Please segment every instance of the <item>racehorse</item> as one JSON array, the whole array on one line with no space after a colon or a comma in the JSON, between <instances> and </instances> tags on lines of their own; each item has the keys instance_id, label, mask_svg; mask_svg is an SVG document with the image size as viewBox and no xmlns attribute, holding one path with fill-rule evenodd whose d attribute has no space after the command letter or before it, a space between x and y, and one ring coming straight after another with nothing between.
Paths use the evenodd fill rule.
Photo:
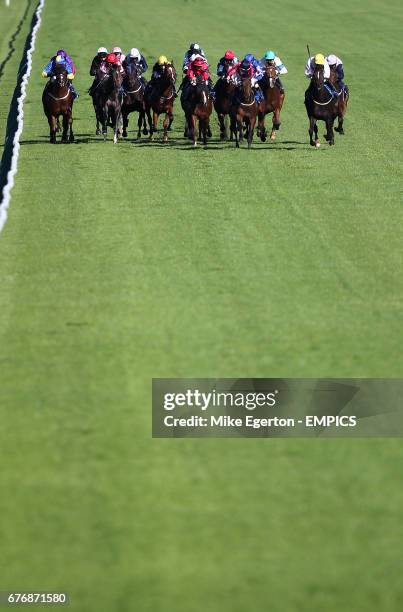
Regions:
<instances>
[{"instance_id":1,"label":"racehorse","mask_svg":"<svg viewBox=\"0 0 403 612\"><path fill-rule=\"evenodd\" d=\"M143 125L143 134L146 135L148 134L144 104L144 91L143 82L137 68L134 64L130 63L126 68L125 75L123 82L124 90L124 94L122 108L123 131L122 135L125 139L127 137L128 115L132 112L139 112L138 123L138 129L137 138L140 139Z\"/></svg>"},{"instance_id":2,"label":"racehorse","mask_svg":"<svg viewBox=\"0 0 403 612\"><path fill-rule=\"evenodd\" d=\"M145 110L150 127L150 140L153 140L153 135L158 129L158 121L161 114L165 113L163 125L164 130L163 137L164 142L168 142L168 135L167 133L171 126L173 121L173 108L175 97L175 91L174 87L176 79L176 72L173 63L166 63L161 68L161 74L159 78L151 80L145 94ZM151 109L153 112L153 119L151 122Z\"/></svg>"},{"instance_id":3,"label":"racehorse","mask_svg":"<svg viewBox=\"0 0 403 612\"><path fill-rule=\"evenodd\" d=\"M225 121L226 116L230 114L232 99L236 89L236 86L232 78L226 77L221 77L216 83L214 88L215 92L214 108L217 114L220 128L220 140L226 140L228 136L227 133L227 129ZM233 141L233 132L230 128L230 140Z\"/></svg>"},{"instance_id":4,"label":"racehorse","mask_svg":"<svg viewBox=\"0 0 403 612\"><path fill-rule=\"evenodd\" d=\"M107 136L107 126L110 125L114 131L114 145L118 142L120 123L121 125L122 111L121 112L122 99L121 88L123 80L123 76L120 71L120 67L114 64L111 64L106 78L102 79L98 87L94 92L93 97L93 101L96 112L97 120L102 126L102 132L105 141Z\"/></svg>"},{"instance_id":5,"label":"racehorse","mask_svg":"<svg viewBox=\"0 0 403 612\"><path fill-rule=\"evenodd\" d=\"M96 117L96 135L101 135L100 122L97 110L97 100L99 92L99 89L108 78L109 80L109 68L105 61L97 70L95 76L94 82L88 91L92 98L95 113Z\"/></svg>"},{"instance_id":6,"label":"racehorse","mask_svg":"<svg viewBox=\"0 0 403 612\"><path fill-rule=\"evenodd\" d=\"M236 145L237 149L243 141L243 128L245 123L247 133L248 147L250 150L253 139L253 134L257 118L258 110L258 106L252 86L251 79L247 72L240 71L240 84L233 98L230 114L231 116L231 128L235 135Z\"/></svg>"},{"instance_id":7,"label":"racehorse","mask_svg":"<svg viewBox=\"0 0 403 612\"><path fill-rule=\"evenodd\" d=\"M338 115L338 126L334 128L341 136L345 134L343 125L344 123L344 117L346 113L349 97L349 93L346 87L340 87L337 82L338 81L336 68L335 66L330 68L330 76L329 80L336 90L338 94L337 117Z\"/></svg>"},{"instance_id":8,"label":"racehorse","mask_svg":"<svg viewBox=\"0 0 403 612\"><path fill-rule=\"evenodd\" d=\"M56 144L56 134L58 126L58 120L61 115L63 119L63 129L61 143L74 142L74 136L72 126L73 121L72 114L72 109L74 100L67 76L67 72L63 66L56 66L54 73L49 82L45 87L42 97L44 112L47 117L50 129L50 143Z\"/></svg>"},{"instance_id":9,"label":"racehorse","mask_svg":"<svg viewBox=\"0 0 403 612\"><path fill-rule=\"evenodd\" d=\"M334 121L338 113L337 107L338 103L338 99L334 97L329 88L326 86L324 78L324 66L316 66L312 76L310 85L305 93L305 104L310 123L309 128L310 142L311 146L320 147L320 142L318 138L318 133L317 120L321 120L325 122L327 131L325 138L330 145L334 145L334 134L333 127ZM315 141L313 138L313 133L315 133Z\"/></svg>"},{"instance_id":10,"label":"racehorse","mask_svg":"<svg viewBox=\"0 0 403 612\"><path fill-rule=\"evenodd\" d=\"M273 113L272 122L272 128L270 136L271 141L276 139L276 130L280 129L281 122L280 117L281 110L284 102L285 94L281 92L279 87L276 82L277 76L277 71L275 66L273 65L266 64L265 73L263 77L259 82L260 87L263 93L264 97L259 106L259 111L258 116L259 122L257 131L257 135L261 138L262 142L266 141L267 135L265 125L265 115L269 113Z\"/></svg>"},{"instance_id":11,"label":"racehorse","mask_svg":"<svg viewBox=\"0 0 403 612\"><path fill-rule=\"evenodd\" d=\"M207 82L200 76L198 76L195 83L190 82L188 86L186 98L181 99L183 109L185 113L188 135L193 142L195 148L197 145L197 123L199 127L199 138L203 138L203 144L206 145L209 128L210 117L213 109L213 103L210 97Z\"/></svg>"}]
</instances>

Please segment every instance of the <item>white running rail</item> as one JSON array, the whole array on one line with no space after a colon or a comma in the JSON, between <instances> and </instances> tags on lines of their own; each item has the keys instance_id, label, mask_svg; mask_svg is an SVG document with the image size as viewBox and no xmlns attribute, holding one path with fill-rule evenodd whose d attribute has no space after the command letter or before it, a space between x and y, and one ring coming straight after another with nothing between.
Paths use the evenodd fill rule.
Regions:
<instances>
[{"instance_id":1,"label":"white running rail","mask_svg":"<svg viewBox=\"0 0 403 612\"><path fill-rule=\"evenodd\" d=\"M26 97L28 81L32 70L32 56L35 49L36 37L41 24L41 15L45 4L45 0L40 0L35 13L35 23L30 35L30 42L26 54L26 68L21 81L21 93L17 101L18 108L17 123L17 128L14 134L11 165L7 175L7 181L2 193L0 203L0 231L1 233L7 219L7 211L9 206L11 195L11 191L14 185L14 179L17 171L17 167L20 148L20 138L23 130L24 116L23 104Z\"/></svg>"}]
</instances>

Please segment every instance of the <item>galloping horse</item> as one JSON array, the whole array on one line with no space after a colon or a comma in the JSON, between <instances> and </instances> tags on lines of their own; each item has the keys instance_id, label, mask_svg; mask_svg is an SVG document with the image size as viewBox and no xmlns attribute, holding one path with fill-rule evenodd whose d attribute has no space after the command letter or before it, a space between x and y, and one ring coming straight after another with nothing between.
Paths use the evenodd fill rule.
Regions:
<instances>
[{"instance_id":1,"label":"galloping horse","mask_svg":"<svg viewBox=\"0 0 403 612\"><path fill-rule=\"evenodd\" d=\"M336 90L338 94L337 114L338 118L338 126L334 128L340 135L344 135L344 129L343 125L344 121L344 117L346 113L349 98L349 94L348 90L344 87L340 87L337 82L337 73L335 65L334 67L330 67L330 76L329 80Z\"/></svg>"},{"instance_id":2,"label":"galloping horse","mask_svg":"<svg viewBox=\"0 0 403 612\"><path fill-rule=\"evenodd\" d=\"M97 103L97 99L99 95L99 88L102 87L103 83L109 79L109 69L105 68L106 64L103 66L98 68L96 72L94 83L88 91L92 98L95 113L96 117L96 135L101 135L100 122L97 109L98 104Z\"/></svg>"},{"instance_id":3,"label":"galloping horse","mask_svg":"<svg viewBox=\"0 0 403 612\"><path fill-rule=\"evenodd\" d=\"M280 117L281 110L284 102L285 94L281 92L279 87L276 82L277 76L277 71L275 65L266 64L265 73L263 77L259 82L260 87L264 95L264 97L259 106L259 123L257 133L263 142L266 141L267 135L265 125L265 115L269 113L273 113L272 122L272 128L270 136L271 141L276 139L276 130L280 129L281 122Z\"/></svg>"},{"instance_id":4,"label":"galloping horse","mask_svg":"<svg viewBox=\"0 0 403 612\"><path fill-rule=\"evenodd\" d=\"M236 89L236 86L232 78L226 77L220 77L214 88L215 92L214 108L217 114L220 128L220 140L227 140L227 128L225 122L226 116L230 114L232 99ZM230 128L230 140L233 141L233 132Z\"/></svg>"},{"instance_id":5,"label":"galloping horse","mask_svg":"<svg viewBox=\"0 0 403 612\"><path fill-rule=\"evenodd\" d=\"M122 115L121 109L122 101L121 87L123 81L123 77L120 71L120 67L114 64L111 64L106 78L102 80L93 95L94 106L96 110L97 120L102 126L102 132L105 141L107 136L107 126L110 125L114 131L114 144L118 143L119 131Z\"/></svg>"},{"instance_id":6,"label":"galloping horse","mask_svg":"<svg viewBox=\"0 0 403 612\"><path fill-rule=\"evenodd\" d=\"M197 76L195 84L189 83L186 99L182 99L182 106L185 113L188 135L193 141L194 148L197 146L197 123L199 126L199 138L203 137L203 144L206 145L210 118L213 108L213 102L209 95L209 91L207 83L201 76Z\"/></svg>"},{"instance_id":7,"label":"galloping horse","mask_svg":"<svg viewBox=\"0 0 403 612\"><path fill-rule=\"evenodd\" d=\"M320 147L320 142L318 138L318 133L317 120L321 120L325 122L327 131L325 138L330 145L334 145L334 134L333 127L334 121L338 113L337 107L338 103L338 99L333 96L329 88L326 86L324 78L324 66L316 66L312 76L310 85L305 93L305 104L310 123L309 128L310 142L311 146ZM313 140L313 134L315 131L315 140Z\"/></svg>"},{"instance_id":8,"label":"galloping horse","mask_svg":"<svg viewBox=\"0 0 403 612\"><path fill-rule=\"evenodd\" d=\"M61 143L74 142L74 136L72 126L73 121L72 114L72 109L74 100L67 77L67 72L63 66L57 66L54 71L54 75L51 77L50 81L45 87L42 97L44 112L47 117L50 128L50 143L56 144L56 134L58 126L58 119L61 114L63 120L63 129Z\"/></svg>"},{"instance_id":9,"label":"galloping horse","mask_svg":"<svg viewBox=\"0 0 403 612\"><path fill-rule=\"evenodd\" d=\"M168 135L167 133L170 128L173 121L173 108L175 97L175 92L174 87L176 79L176 72L173 63L167 63L162 66L160 78L151 80L145 94L145 109L150 127L150 140L153 140L153 134L158 130L158 121L160 114L166 113L163 124L164 131L163 141L168 142ZM153 112L153 121L151 121L151 108Z\"/></svg>"},{"instance_id":10,"label":"galloping horse","mask_svg":"<svg viewBox=\"0 0 403 612\"><path fill-rule=\"evenodd\" d=\"M146 135L148 134L144 104L144 93L143 82L138 72L137 67L131 63L126 68L125 76L123 81L124 91L125 91L122 106L123 131L122 136L127 138L128 116L131 112L139 112L138 123L138 129L137 138L140 139L143 125L143 134Z\"/></svg>"},{"instance_id":11,"label":"galloping horse","mask_svg":"<svg viewBox=\"0 0 403 612\"><path fill-rule=\"evenodd\" d=\"M252 143L254 130L257 118L258 110L258 106L252 86L251 79L247 72L240 71L240 84L233 98L231 109L231 128L235 134L236 145L237 149L243 141L243 125L246 124L247 133L248 147L250 150Z\"/></svg>"}]
</instances>

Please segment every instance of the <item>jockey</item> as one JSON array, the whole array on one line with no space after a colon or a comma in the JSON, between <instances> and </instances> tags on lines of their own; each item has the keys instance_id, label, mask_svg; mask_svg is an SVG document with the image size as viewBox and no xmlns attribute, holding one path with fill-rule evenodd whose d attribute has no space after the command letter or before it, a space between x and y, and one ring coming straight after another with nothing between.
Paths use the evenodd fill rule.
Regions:
<instances>
[{"instance_id":1,"label":"jockey","mask_svg":"<svg viewBox=\"0 0 403 612\"><path fill-rule=\"evenodd\" d=\"M274 65L277 71L277 75L276 82L282 94L284 93L284 88L279 75L283 75L288 73L287 69L278 56L272 51L268 50L265 54L261 61L261 65Z\"/></svg>"},{"instance_id":2,"label":"jockey","mask_svg":"<svg viewBox=\"0 0 403 612\"><path fill-rule=\"evenodd\" d=\"M189 47L184 56L183 63L183 72L186 73L190 64L196 57L198 55L200 56L207 62L206 56L203 50L198 43L191 43Z\"/></svg>"},{"instance_id":3,"label":"jockey","mask_svg":"<svg viewBox=\"0 0 403 612\"><path fill-rule=\"evenodd\" d=\"M97 55L93 58L90 69L90 75L95 77L93 82L88 92L90 96L93 96L99 82L97 76L98 71L102 71L105 75L108 72L109 68L107 61L108 50L104 47L100 47L97 52Z\"/></svg>"},{"instance_id":4,"label":"jockey","mask_svg":"<svg viewBox=\"0 0 403 612\"><path fill-rule=\"evenodd\" d=\"M90 76L96 76L98 70L100 69L106 71L106 58L108 54L108 50L104 47L100 47L97 52L97 55L93 58L90 69Z\"/></svg>"},{"instance_id":5,"label":"jockey","mask_svg":"<svg viewBox=\"0 0 403 612\"><path fill-rule=\"evenodd\" d=\"M152 75L150 80L147 85L147 90L150 91L152 90L152 82L160 78L161 79L163 66L167 64L172 64L165 55L160 55L157 61L154 65L152 69ZM173 82L173 87L174 97L177 97L175 82Z\"/></svg>"},{"instance_id":6,"label":"jockey","mask_svg":"<svg viewBox=\"0 0 403 612\"><path fill-rule=\"evenodd\" d=\"M335 70L337 79L336 84L341 90L345 90L348 94L348 88L344 82L344 74L343 63L341 59L334 54L330 54L325 58L330 68L331 69Z\"/></svg>"},{"instance_id":7,"label":"jockey","mask_svg":"<svg viewBox=\"0 0 403 612\"><path fill-rule=\"evenodd\" d=\"M143 85L143 90L147 83L143 75L148 69L148 65L145 58L137 48L132 48L128 54L123 62L123 68L126 70L129 66L133 66L137 68L137 73Z\"/></svg>"},{"instance_id":8,"label":"jockey","mask_svg":"<svg viewBox=\"0 0 403 612\"><path fill-rule=\"evenodd\" d=\"M120 68L120 72L123 73L124 69L122 65L126 57L123 53L120 47L116 46L112 49L112 53L116 55L117 62L115 62Z\"/></svg>"},{"instance_id":9,"label":"jockey","mask_svg":"<svg viewBox=\"0 0 403 612\"><path fill-rule=\"evenodd\" d=\"M42 72L42 78L54 77L54 73L57 66L62 66L67 73L67 77L70 82L69 85L74 99L78 98L78 94L75 89L71 82L74 78L75 75L72 68L71 63L68 62L66 56L58 55L52 58L44 68Z\"/></svg>"},{"instance_id":10,"label":"jockey","mask_svg":"<svg viewBox=\"0 0 403 612\"><path fill-rule=\"evenodd\" d=\"M263 94L258 84L258 80L263 77L263 72L257 80L256 75L255 69L251 62L245 58L242 61L237 63L233 68L229 70L228 75L229 78L235 77L240 79L242 74L244 75L247 74L251 80L252 85L255 89L255 99L258 104L263 98Z\"/></svg>"},{"instance_id":11,"label":"jockey","mask_svg":"<svg viewBox=\"0 0 403 612\"><path fill-rule=\"evenodd\" d=\"M324 78L328 89L332 96L336 98L337 93L333 85L329 82L330 74L330 68L328 63L326 59L323 54L319 53L314 56L310 57L305 67L305 74L310 80L312 77L316 66L324 66Z\"/></svg>"},{"instance_id":12,"label":"jockey","mask_svg":"<svg viewBox=\"0 0 403 612\"><path fill-rule=\"evenodd\" d=\"M187 76L191 84L195 85L197 77L200 76L207 84L210 97L214 99L214 94L213 87L211 79L209 72L209 66L206 60L201 56L197 56L190 64L187 72Z\"/></svg>"},{"instance_id":13,"label":"jockey","mask_svg":"<svg viewBox=\"0 0 403 612\"><path fill-rule=\"evenodd\" d=\"M227 78L229 70L238 63L238 59L235 57L235 53L231 50L227 50L224 55L219 61L217 65L217 69L216 73L219 78Z\"/></svg>"},{"instance_id":14,"label":"jockey","mask_svg":"<svg viewBox=\"0 0 403 612\"><path fill-rule=\"evenodd\" d=\"M68 74L72 73L74 76L76 73L76 69L73 61L71 57L67 53L64 49L59 49L53 57L49 61L44 68L42 72L50 73L53 71L56 64L57 56L62 58L67 70L67 65L69 68Z\"/></svg>"}]
</instances>

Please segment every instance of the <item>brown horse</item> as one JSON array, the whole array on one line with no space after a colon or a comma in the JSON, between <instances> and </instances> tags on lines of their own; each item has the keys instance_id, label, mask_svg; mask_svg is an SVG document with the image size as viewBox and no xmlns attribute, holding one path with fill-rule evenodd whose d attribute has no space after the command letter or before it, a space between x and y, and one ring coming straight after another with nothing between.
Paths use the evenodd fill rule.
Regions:
<instances>
[{"instance_id":1,"label":"brown horse","mask_svg":"<svg viewBox=\"0 0 403 612\"><path fill-rule=\"evenodd\" d=\"M277 71L275 66L267 63L266 64L264 77L258 82L263 93L264 97L259 106L259 123L257 133L263 142L266 141L267 135L265 125L265 115L269 113L273 113L272 122L272 128L270 136L271 141L276 139L276 130L280 129L281 122L280 117L281 110L284 102L285 94L281 92L276 80L277 78Z\"/></svg>"},{"instance_id":2,"label":"brown horse","mask_svg":"<svg viewBox=\"0 0 403 612\"><path fill-rule=\"evenodd\" d=\"M206 145L209 128L210 117L213 109L213 103L210 96L207 82L199 76L194 83L190 82L188 88L187 96L182 102L182 107L185 112L186 122L188 129L188 136L193 142L195 148L197 145L197 131L199 131L199 138L203 138L203 144ZM199 130L196 129L198 124Z\"/></svg>"},{"instance_id":3,"label":"brown horse","mask_svg":"<svg viewBox=\"0 0 403 612\"><path fill-rule=\"evenodd\" d=\"M316 66L312 76L310 85L305 93L305 104L310 124L309 129L310 142L311 146L320 147L320 142L318 136L317 120L325 121L327 130L325 138L330 145L334 145L334 134L333 127L334 121L338 114L337 105L338 107L338 99L333 96L328 85L327 87L324 77L324 66ZM313 139L313 133L315 133L315 139Z\"/></svg>"},{"instance_id":4,"label":"brown horse","mask_svg":"<svg viewBox=\"0 0 403 612\"><path fill-rule=\"evenodd\" d=\"M145 94L145 110L150 127L150 140L153 140L153 134L158 131L158 121L161 114L165 113L163 125L164 130L163 135L163 141L168 142L168 133L173 121L173 108L175 97L175 90L176 72L173 63L166 63L161 68L161 72L160 77L151 80ZM153 112L153 121L151 121L151 109Z\"/></svg>"},{"instance_id":5,"label":"brown horse","mask_svg":"<svg viewBox=\"0 0 403 612\"><path fill-rule=\"evenodd\" d=\"M50 143L56 144L56 134L58 127L58 120L61 115L63 122L62 143L74 142L74 136L72 126L73 121L72 110L74 100L67 76L67 71L61 66L57 66L49 82L45 87L42 97L44 112L47 117L50 129Z\"/></svg>"},{"instance_id":6,"label":"brown horse","mask_svg":"<svg viewBox=\"0 0 403 612\"><path fill-rule=\"evenodd\" d=\"M232 78L228 77L222 77L218 79L214 88L215 93L214 108L217 114L220 128L220 140L226 140L228 136L226 124L225 122L226 116L230 114L232 99L236 89L236 86ZM230 140L233 141L233 133L231 128L230 131Z\"/></svg>"},{"instance_id":7,"label":"brown horse","mask_svg":"<svg viewBox=\"0 0 403 612\"><path fill-rule=\"evenodd\" d=\"M334 129L341 135L345 134L343 125L344 123L344 117L346 113L349 97L349 93L347 87L345 86L340 87L338 84L338 79L337 75L336 66L330 66L330 76L329 81L334 87L338 94L338 103L337 108L338 126Z\"/></svg>"},{"instance_id":8,"label":"brown horse","mask_svg":"<svg viewBox=\"0 0 403 612\"><path fill-rule=\"evenodd\" d=\"M140 74L136 66L132 64L128 64L126 68L125 75L123 82L124 92L124 96L122 106L123 132L122 135L125 139L127 136L127 129L129 122L128 118L129 114L136 111L139 113L138 122L138 129L137 138L140 139L143 126L143 134L147 135L148 133L146 121L146 116L144 108L144 84Z\"/></svg>"},{"instance_id":9,"label":"brown horse","mask_svg":"<svg viewBox=\"0 0 403 612\"><path fill-rule=\"evenodd\" d=\"M253 139L253 134L257 118L258 110L258 106L252 86L251 79L248 73L240 70L239 74L240 78L240 84L233 98L231 109L231 128L235 135L236 145L237 149L243 141L243 129L245 124L247 132L248 147L250 150Z\"/></svg>"}]
</instances>

